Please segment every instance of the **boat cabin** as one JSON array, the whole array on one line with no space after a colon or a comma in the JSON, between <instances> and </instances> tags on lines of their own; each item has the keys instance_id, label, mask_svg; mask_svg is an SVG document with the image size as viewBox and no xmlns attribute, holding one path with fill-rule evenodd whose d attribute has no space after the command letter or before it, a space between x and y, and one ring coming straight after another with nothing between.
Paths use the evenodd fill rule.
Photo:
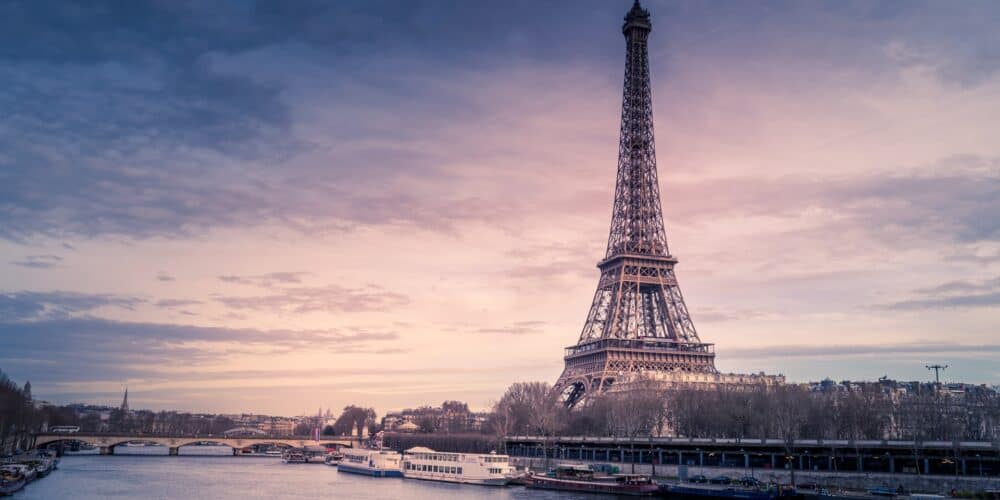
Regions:
<instances>
[{"instance_id":1,"label":"boat cabin","mask_svg":"<svg viewBox=\"0 0 1000 500\"><path fill-rule=\"evenodd\" d=\"M567 479L590 480L594 479L595 472L585 465L573 464L562 464L557 466L549 472L548 476L563 479Z\"/></svg>"},{"instance_id":2,"label":"boat cabin","mask_svg":"<svg viewBox=\"0 0 1000 500\"><path fill-rule=\"evenodd\" d=\"M651 478L645 475L637 474L615 474L613 476L617 483L625 485L630 485L651 484L652 482Z\"/></svg>"}]
</instances>

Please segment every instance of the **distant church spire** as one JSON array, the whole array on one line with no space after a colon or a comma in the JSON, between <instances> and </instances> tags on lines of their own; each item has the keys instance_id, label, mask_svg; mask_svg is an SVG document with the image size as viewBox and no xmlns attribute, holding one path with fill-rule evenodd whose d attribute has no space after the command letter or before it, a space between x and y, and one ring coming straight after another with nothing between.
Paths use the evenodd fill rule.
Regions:
<instances>
[{"instance_id":1,"label":"distant church spire","mask_svg":"<svg viewBox=\"0 0 1000 500\"><path fill-rule=\"evenodd\" d=\"M122 412L129 412L128 395L128 390L126 386L125 390L124 397L120 408Z\"/></svg>"}]
</instances>

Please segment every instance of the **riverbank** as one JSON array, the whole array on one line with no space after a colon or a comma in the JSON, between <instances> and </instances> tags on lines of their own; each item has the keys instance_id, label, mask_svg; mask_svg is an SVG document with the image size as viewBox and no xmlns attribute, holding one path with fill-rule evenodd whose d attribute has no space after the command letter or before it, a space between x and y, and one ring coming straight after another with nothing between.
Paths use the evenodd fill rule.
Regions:
<instances>
[{"instance_id":1,"label":"riverbank","mask_svg":"<svg viewBox=\"0 0 1000 500\"><path fill-rule=\"evenodd\" d=\"M2 478L0 482L0 494L5 495L14 494L28 488L47 477L58 469L60 459L52 452L40 452L34 451L11 456L5 456L0 462L0 474Z\"/></svg>"}]
</instances>

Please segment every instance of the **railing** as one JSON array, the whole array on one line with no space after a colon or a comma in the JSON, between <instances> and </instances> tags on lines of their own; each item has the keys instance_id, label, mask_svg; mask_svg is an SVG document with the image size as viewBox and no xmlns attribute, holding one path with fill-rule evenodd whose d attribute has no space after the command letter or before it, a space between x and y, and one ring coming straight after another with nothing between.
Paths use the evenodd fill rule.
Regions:
<instances>
[{"instance_id":1,"label":"railing","mask_svg":"<svg viewBox=\"0 0 1000 500\"><path fill-rule=\"evenodd\" d=\"M789 445L798 448L820 447L825 448L878 448L929 449L952 450L956 449L981 450L1000 450L1000 441L955 441L879 440L798 439L789 441L772 438L701 438L679 437L639 437L632 439L621 437L563 436L552 437L535 436L508 436L503 439L507 442L525 442L557 444L571 443L579 445L609 444L622 445L634 444L643 446L654 445L669 445L712 446L718 447L741 446L769 447Z\"/></svg>"},{"instance_id":2,"label":"railing","mask_svg":"<svg viewBox=\"0 0 1000 500\"><path fill-rule=\"evenodd\" d=\"M60 432L46 431L33 434L37 436L48 436L57 435L69 438L76 437L128 437L136 439L148 438L219 439L277 439L311 441L315 440L312 435L292 435L272 434L262 435L258 434L250 435L232 435L209 433L141 433L114 431L93 431ZM319 440L357 440L357 436L337 436L321 435Z\"/></svg>"},{"instance_id":3,"label":"railing","mask_svg":"<svg viewBox=\"0 0 1000 500\"><path fill-rule=\"evenodd\" d=\"M645 351L676 352L684 354L707 355L714 353L714 344L706 343L696 343L653 338L644 338L642 339L602 339L566 348L565 355L570 356L608 348L627 349L633 349Z\"/></svg>"}]
</instances>

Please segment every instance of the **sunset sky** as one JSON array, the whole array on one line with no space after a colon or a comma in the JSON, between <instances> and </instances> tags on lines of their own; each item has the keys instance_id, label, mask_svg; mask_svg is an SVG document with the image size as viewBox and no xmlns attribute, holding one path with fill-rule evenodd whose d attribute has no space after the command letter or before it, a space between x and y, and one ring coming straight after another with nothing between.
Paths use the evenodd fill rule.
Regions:
<instances>
[{"instance_id":1,"label":"sunset sky","mask_svg":"<svg viewBox=\"0 0 1000 500\"><path fill-rule=\"evenodd\" d=\"M0 369L47 401L117 404L126 385L133 408L295 414L355 403L388 410L459 399L484 409L514 381L555 381L563 367L563 347L576 343L599 276L595 264L604 255L614 186L625 46L620 24L632 1L109 2L51 3L31 0L0 4ZM783 373L793 381L890 378L929 380L925 364L946 363L945 380L1000 384L1000 29L1000 4L993 2L645 1L653 20L650 51L659 175L668 236L682 289L702 341L715 343L722 371Z\"/></svg>"}]
</instances>

